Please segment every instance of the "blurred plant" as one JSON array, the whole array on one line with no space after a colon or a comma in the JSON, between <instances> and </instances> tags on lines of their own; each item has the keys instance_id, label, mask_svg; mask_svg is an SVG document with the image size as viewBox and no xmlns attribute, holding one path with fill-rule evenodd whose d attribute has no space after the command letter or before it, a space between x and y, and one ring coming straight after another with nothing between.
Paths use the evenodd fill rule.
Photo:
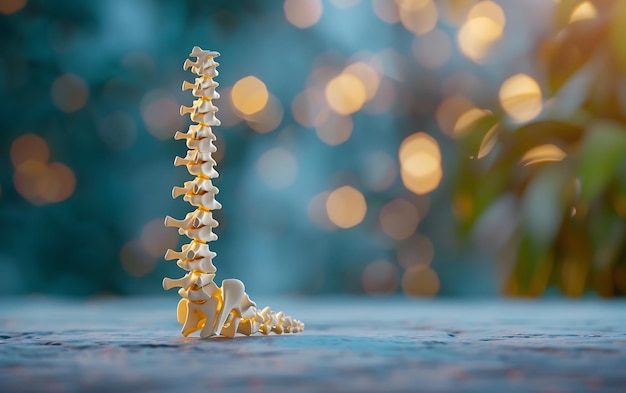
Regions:
<instances>
[{"instance_id":1,"label":"blurred plant","mask_svg":"<svg viewBox=\"0 0 626 393\"><path fill-rule=\"evenodd\" d=\"M461 161L455 191L455 211L463 235L477 235L496 249L498 261L509 268L503 291L508 295L539 296L553 283L567 296L580 296L590 289L603 296L626 295L626 23L626 1L618 0L577 1L562 0L557 7L553 32L536 49L537 66L545 76L544 90L550 98L542 102L540 89L533 90L533 79L522 74L511 78L500 88L501 110L488 111L477 109L458 120L460 149L472 159Z\"/></svg>"}]
</instances>

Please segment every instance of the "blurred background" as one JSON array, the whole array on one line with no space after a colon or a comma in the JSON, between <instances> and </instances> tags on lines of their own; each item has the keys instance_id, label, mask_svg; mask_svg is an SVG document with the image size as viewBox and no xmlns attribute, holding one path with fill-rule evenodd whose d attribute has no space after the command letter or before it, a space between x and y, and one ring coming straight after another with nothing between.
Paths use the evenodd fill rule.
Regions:
<instances>
[{"instance_id":1,"label":"blurred background","mask_svg":"<svg viewBox=\"0 0 626 393\"><path fill-rule=\"evenodd\" d=\"M188 240L162 224L165 214L181 219L192 207L170 197L171 188L191 179L185 168L172 166L175 155L185 156L186 146L171 136L191 123L177 113L180 105L190 105L194 97L180 89L183 80L194 81L181 67L194 45L220 52L217 142L221 210L216 212L219 240L210 245L217 253L218 280L235 277L245 282L249 293L302 295L333 294L455 296L626 295L626 2L603 0L359 0L211 1L121 0L91 1L0 0L0 292L6 295L37 294L88 296L162 294L161 278L183 276L183 271L161 257L167 248L178 248Z\"/></svg>"}]
</instances>

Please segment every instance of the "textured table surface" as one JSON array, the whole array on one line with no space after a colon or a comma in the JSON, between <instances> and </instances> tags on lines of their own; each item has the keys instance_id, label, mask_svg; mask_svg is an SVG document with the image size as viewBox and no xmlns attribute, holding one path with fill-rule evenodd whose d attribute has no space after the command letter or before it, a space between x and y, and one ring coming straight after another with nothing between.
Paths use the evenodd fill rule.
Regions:
<instances>
[{"instance_id":1,"label":"textured table surface","mask_svg":"<svg viewBox=\"0 0 626 393\"><path fill-rule=\"evenodd\" d=\"M589 300L577 301L449 301L445 300L415 301L399 298L377 298L267 299L269 305L306 322L306 330L303 334L280 336L273 335L203 340L181 337L174 316L177 299L171 298L123 299L84 302L38 298L0 301L0 391L46 392L119 391L147 392L199 390L209 392L401 392L417 391L434 392L626 392L626 302Z\"/></svg>"}]
</instances>

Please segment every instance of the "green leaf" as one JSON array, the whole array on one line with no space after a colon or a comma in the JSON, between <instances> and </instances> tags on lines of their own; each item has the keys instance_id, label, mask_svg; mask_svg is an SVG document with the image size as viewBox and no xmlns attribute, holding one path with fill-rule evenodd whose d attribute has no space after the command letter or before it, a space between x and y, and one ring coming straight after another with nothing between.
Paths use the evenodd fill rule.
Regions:
<instances>
[{"instance_id":1,"label":"green leaf","mask_svg":"<svg viewBox=\"0 0 626 393\"><path fill-rule=\"evenodd\" d=\"M589 127L583 142L579 170L581 185L581 198L588 203L595 199L605 188L610 181L618 179L618 168L621 162L626 159L626 128L618 124L606 121L601 121L593 124Z\"/></svg>"}]
</instances>

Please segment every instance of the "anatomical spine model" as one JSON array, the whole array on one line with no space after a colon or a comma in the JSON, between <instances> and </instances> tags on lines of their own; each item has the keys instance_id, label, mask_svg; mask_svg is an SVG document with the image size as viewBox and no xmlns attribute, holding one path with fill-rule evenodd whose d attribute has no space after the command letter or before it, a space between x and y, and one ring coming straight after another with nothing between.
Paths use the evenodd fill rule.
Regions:
<instances>
[{"instance_id":1,"label":"anatomical spine model","mask_svg":"<svg viewBox=\"0 0 626 393\"><path fill-rule=\"evenodd\" d=\"M185 337L196 331L204 338L220 335L233 338L237 332L248 335L258 332L265 334L272 332L279 334L300 332L305 328L303 323L267 307L259 310L249 297L242 282L236 279L224 279L220 288L214 281L216 269L212 261L216 254L209 249L208 243L218 238L212 229L219 225L212 215L212 211L222 208L215 198L218 191L211 181L218 176L212 155L217 149L213 143L216 138L210 127L221 125L215 115L218 110L213 104L213 100L219 98L216 88L219 84L212 79L218 75L216 58L219 52L203 50L196 46L189 55L197 61L187 59L183 66L185 70L189 68L197 76L194 83L183 82L182 90L191 90L195 99L191 107L180 106L180 115L189 114L193 123L186 133L176 132L174 139L186 141L188 149L186 157L175 157L174 166L186 166L190 174L196 176L193 180L185 182L182 187L173 187L172 198L181 197L196 208L181 220L166 216L165 225L178 228L178 233L191 239L190 243L183 245L181 251L167 250L165 260L177 260L177 265L188 272L180 279L163 278L163 288L167 290L176 287L180 287L178 292L181 297L177 311L178 322L182 324L182 333Z\"/></svg>"}]
</instances>

